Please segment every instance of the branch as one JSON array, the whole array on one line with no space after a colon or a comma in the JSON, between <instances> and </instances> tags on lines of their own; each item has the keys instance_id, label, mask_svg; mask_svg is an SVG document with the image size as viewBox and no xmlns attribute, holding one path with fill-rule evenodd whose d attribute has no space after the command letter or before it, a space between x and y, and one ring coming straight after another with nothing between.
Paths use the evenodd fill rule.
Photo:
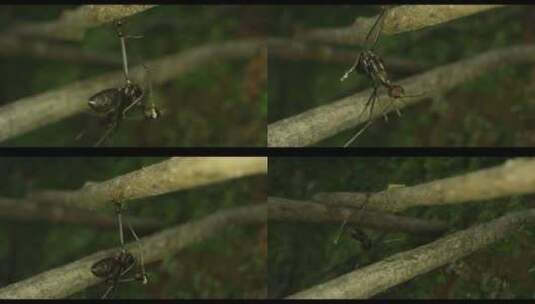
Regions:
<instances>
[{"instance_id":1,"label":"branch","mask_svg":"<svg viewBox=\"0 0 535 304\"><path fill-rule=\"evenodd\" d=\"M106 88L124 86L124 75L122 69L117 71L86 80L77 82L57 89L18 100L0 108L0 141L24 134L32 130L68 117L89 109L86 102L90 96ZM255 40L238 40L192 48L177 54L164 57L147 63L155 73L151 73L151 83L160 84L186 74L204 64L252 56L263 48L263 39ZM136 75L142 75L144 69L141 65L130 70L135 79Z\"/></svg>"},{"instance_id":2,"label":"branch","mask_svg":"<svg viewBox=\"0 0 535 304\"><path fill-rule=\"evenodd\" d=\"M94 209L104 207L106 203L116 201L120 202L152 196L180 190L187 189L251 175L266 174L267 170L267 158L263 157L174 157L167 160L103 182L88 182L81 189L72 191L44 191L33 193L30 197L34 200L53 202L86 209Z\"/></svg>"},{"instance_id":3,"label":"branch","mask_svg":"<svg viewBox=\"0 0 535 304\"><path fill-rule=\"evenodd\" d=\"M394 102L395 107L391 107L393 100L387 96L385 92L379 92L372 119L381 116L386 107L393 111L423 100L431 95L445 92L472 79L501 67L510 65L531 63L535 62L535 45L513 46L505 49L491 51L478 56L442 66L421 74L407 78L399 82L405 89L407 95L422 94L416 97L404 99L403 102ZM371 88L367 90L331 103L309 110L297 115L274 122L268 126L268 147L295 147L311 145L345 130L353 128L369 119L368 115L360 115L364 109L371 92Z\"/></svg>"},{"instance_id":4,"label":"branch","mask_svg":"<svg viewBox=\"0 0 535 304\"><path fill-rule=\"evenodd\" d=\"M75 47L55 44L38 40L34 40L14 35L0 35L0 55L5 56L16 56L25 55L54 60L59 60L63 62L70 62L78 64L86 64L93 65L97 64L102 66L119 67L122 65L122 60L119 54L103 54L85 51Z\"/></svg>"},{"instance_id":5,"label":"branch","mask_svg":"<svg viewBox=\"0 0 535 304\"><path fill-rule=\"evenodd\" d=\"M368 209L392 212L398 212L414 206L429 206L453 204L468 201L476 201L494 199L514 195L521 195L535 192L535 159L531 158L524 159L520 158L506 161L503 165L458 176L436 180L431 182L408 187L395 188L375 193L346 193L342 192L326 193L319 193L314 196L314 200L319 201L323 203L356 208L360 208L365 202Z\"/></svg>"},{"instance_id":6,"label":"branch","mask_svg":"<svg viewBox=\"0 0 535 304\"><path fill-rule=\"evenodd\" d=\"M41 36L50 38L77 41L82 40L85 34L86 30L139 13L154 7L156 5L84 5L75 9L63 11L58 20L36 24L27 24L16 27L8 31L9 34L37 36Z\"/></svg>"},{"instance_id":7,"label":"branch","mask_svg":"<svg viewBox=\"0 0 535 304\"><path fill-rule=\"evenodd\" d=\"M76 208L72 208L55 204L50 204L44 205L33 201L5 198L0 198L0 219L7 221L45 221L53 223L63 223L92 226L97 228L106 229L117 229L117 217L104 214ZM125 215L124 218L139 230L144 231L156 230L163 227L162 221L154 219L130 216Z\"/></svg>"},{"instance_id":8,"label":"branch","mask_svg":"<svg viewBox=\"0 0 535 304\"><path fill-rule=\"evenodd\" d=\"M362 217L360 212L355 212L356 209L331 206L324 205L307 201L298 201L275 197L268 197L268 219L278 221L325 223L342 223L347 219L347 223L354 223L362 226L385 231L393 231L404 232L413 234L434 235L443 233L449 228L447 223L439 220L425 220L414 218L376 212L362 211Z\"/></svg>"},{"instance_id":9,"label":"branch","mask_svg":"<svg viewBox=\"0 0 535 304\"><path fill-rule=\"evenodd\" d=\"M396 7L390 9L384 20L384 24L381 35L390 35L399 34L404 32L413 31L432 26L499 7L503 5L405 5ZM366 37L377 18L376 16L370 18L362 17L356 18L355 22L350 26L337 28L317 29L311 30L297 35L297 38L314 41L331 42L345 44L364 44Z\"/></svg>"},{"instance_id":10,"label":"branch","mask_svg":"<svg viewBox=\"0 0 535 304\"><path fill-rule=\"evenodd\" d=\"M302 298L368 298L420 275L457 260L509 236L526 224L535 224L535 209L524 211L511 213L494 220L447 236L423 246L405 252L399 253L381 261L349 273L327 282L290 296L291 299Z\"/></svg>"},{"instance_id":11,"label":"branch","mask_svg":"<svg viewBox=\"0 0 535 304\"><path fill-rule=\"evenodd\" d=\"M140 247L146 264L157 261L175 254L181 250L194 243L202 241L219 233L230 226L236 226L265 223L267 209L265 204L261 204L219 211L200 220L180 225L163 231L150 236L141 238L139 244L133 242L126 245L127 250L135 256L139 256ZM0 298L5 299L12 298L23 299L63 298L103 281L91 273L90 268L94 263L119 251L119 247L101 251L66 265L53 269L16 283L12 284L0 289Z\"/></svg>"},{"instance_id":12,"label":"branch","mask_svg":"<svg viewBox=\"0 0 535 304\"><path fill-rule=\"evenodd\" d=\"M329 63L353 64L359 54L353 50L346 50L328 45L319 45L291 39L276 38L267 40L267 45L269 49L270 56L282 58L289 60L311 60ZM405 73L414 73L424 70L425 66L418 62L401 58L395 58L389 57L384 59L386 65L392 70L399 71Z\"/></svg>"}]
</instances>

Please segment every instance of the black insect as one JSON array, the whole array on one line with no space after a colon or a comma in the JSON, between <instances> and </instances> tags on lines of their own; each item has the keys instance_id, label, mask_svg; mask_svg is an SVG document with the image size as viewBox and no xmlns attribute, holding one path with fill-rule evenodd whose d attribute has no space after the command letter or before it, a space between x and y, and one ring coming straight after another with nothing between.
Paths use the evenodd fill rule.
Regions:
<instances>
[{"instance_id":1,"label":"black insect","mask_svg":"<svg viewBox=\"0 0 535 304\"><path fill-rule=\"evenodd\" d=\"M388 12L389 7L383 7L382 11L379 15L366 37L365 44L365 49L360 53L352 67L339 79L343 82L355 69L360 74L364 75L370 79L372 83L373 90L360 115L358 120L368 108L369 112L368 123L361 129L349 140L344 144L344 148L348 146L371 125L374 106L377 99L377 92L380 87L385 87L390 97L397 100L406 97L412 97L417 95L405 95L404 89L399 85L393 84L389 77L382 59L374 50L377 43L384 24L384 19ZM387 119L386 114L391 107L388 107L383 110L383 116ZM396 112L400 115L402 114L396 106Z\"/></svg>"},{"instance_id":2,"label":"black insect","mask_svg":"<svg viewBox=\"0 0 535 304\"><path fill-rule=\"evenodd\" d=\"M364 250L369 250L371 249L373 244L372 241L368 235L361 229L357 227L353 226L352 226L348 228L348 231L351 237L355 240L359 242Z\"/></svg>"},{"instance_id":3,"label":"black insect","mask_svg":"<svg viewBox=\"0 0 535 304\"><path fill-rule=\"evenodd\" d=\"M110 285L101 298L107 298L115 289L118 283L138 281L144 284L148 284L148 276L145 272L142 251L140 248L140 258L139 262L124 246L124 239L122 223L121 205L117 203L117 212L121 245L121 250L114 256L104 258L93 264L91 268L91 271L96 277L105 278L105 283ZM139 271L135 273L133 277L127 277L128 273L137 265L139 265ZM130 224L127 221L128 228L136 240L136 241L140 241Z\"/></svg>"},{"instance_id":4,"label":"black insect","mask_svg":"<svg viewBox=\"0 0 535 304\"><path fill-rule=\"evenodd\" d=\"M124 87L106 89L99 92L90 97L88 104L91 109L97 114L103 117L103 121L106 127L106 131L94 146L98 146L116 130L129 111L133 109L141 109L144 119L157 119L162 115L153 103L149 102L150 96L150 84L147 89L149 93L146 93L145 89L130 80L128 72L128 63L126 51L126 38L143 38L140 36L125 36L122 29L123 22L118 20L115 24L117 32L121 45L125 83ZM149 70L145 67L147 72Z\"/></svg>"}]
</instances>

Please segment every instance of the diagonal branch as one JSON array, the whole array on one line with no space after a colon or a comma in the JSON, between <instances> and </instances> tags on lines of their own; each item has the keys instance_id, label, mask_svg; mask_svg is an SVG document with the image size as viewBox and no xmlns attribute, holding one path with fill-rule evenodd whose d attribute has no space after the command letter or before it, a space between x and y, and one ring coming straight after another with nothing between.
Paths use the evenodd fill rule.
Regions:
<instances>
[{"instance_id":1,"label":"diagonal branch","mask_svg":"<svg viewBox=\"0 0 535 304\"><path fill-rule=\"evenodd\" d=\"M53 223L64 223L80 225L87 225L103 229L117 229L117 217L81 209L64 206L57 204L42 204L34 201L5 198L0 198L0 219L7 221L47 221ZM163 228L163 223L159 220L148 218L129 216L124 215L124 218L139 230L144 231L155 230L159 228Z\"/></svg>"},{"instance_id":2,"label":"diagonal branch","mask_svg":"<svg viewBox=\"0 0 535 304\"><path fill-rule=\"evenodd\" d=\"M390 112L416 103L434 94L445 92L472 79L501 67L510 65L531 63L535 62L535 45L524 45L511 47L499 50L493 50L475 57L442 66L421 74L407 78L398 83L405 88L407 95L422 94L412 98L403 99L403 103L394 101L387 96L385 92L379 93L371 120L379 117L387 107ZM365 108L365 104L371 93L371 88L367 90L328 104L308 110L300 114L271 123L268 127L268 147L297 147L311 145L345 130L350 129L368 120L368 115L360 115Z\"/></svg>"},{"instance_id":3,"label":"diagonal branch","mask_svg":"<svg viewBox=\"0 0 535 304\"><path fill-rule=\"evenodd\" d=\"M414 206L430 206L452 204L469 201L486 200L514 195L521 195L535 192L535 159L531 158L524 159L520 158L506 161L503 165L443 179L408 187L395 188L375 193L353 193L349 192L319 193L314 196L314 200L333 205L360 208L364 203L368 209L392 212L398 212Z\"/></svg>"},{"instance_id":4,"label":"diagonal branch","mask_svg":"<svg viewBox=\"0 0 535 304\"><path fill-rule=\"evenodd\" d=\"M443 23L460 18L503 6L504 5L405 5L396 7L390 9L384 21L384 25L381 34L386 35L391 35L398 34L409 31L413 31ZM370 29L378 18L375 16L370 18L363 17L357 18L353 24L347 27L318 29L314 29L297 35L297 38L314 41L331 42L345 44L363 44Z\"/></svg>"},{"instance_id":5,"label":"diagonal branch","mask_svg":"<svg viewBox=\"0 0 535 304\"><path fill-rule=\"evenodd\" d=\"M62 62L71 62L77 64L99 65L117 68L123 64L119 54L113 54L109 53L105 54L87 51L80 49L81 48L65 45L61 45L39 40L28 39L20 36L12 35L0 35L0 56L18 56L23 55L54 60L58 60Z\"/></svg>"},{"instance_id":6,"label":"diagonal branch","mask_svg":"<svg viewBox=\"0 0 535 304\"><path fill-rule=\"evenodd\" d=\"M236 226L265 223L267 211L267 205L261 204L220 211L196 221L180 225L140 239L139 243L130 243L125 247L135 256L139 256L141 249L146 263L154 262L174 254L194 243L202 241L219 233L224 229L232 226ZM94 263L119 251L119 247L101 251L76 261L31 277L0 289L0 299L40 299L63 298L103 281L91 273L90 268Z\"/></svg>"},{"instance_id":7,"label":"diagonal branch","mask_svg":"<svg viewBox=\"0 0 535 304\"><path fill-rule=\"evenodd\" d=\"M492 221L458 232L451 234L440 239L412 250L396 254L384 260L341 276L335 279L289 296L293 299L338 298L368 298L409 280L415 277L462 258L495 242L504 239L520 229L524 224L535 224L535 210L513 212Z\"/></svg>"},{"instance_id":8,"label":"diagonal branch","mask_svg":"<svg viewBox=\"0 0 535 304\"><path fill-rule=\"evenodd\" d=\"M88 98L94 94L104 89L123 85L124 77L122 70L117 71L93 78L64 86L64 87L17 100L0 108L0 141L21 135L32 130L68 117L89 109L87 105ZM263 39L252 39L250 40L238 40L206 45L189 49L174 55L170 55L147 63L155 73L151 73L151 83L160 84L188 73L202 65L227 60L251 57L264 47ZM141 65L129 70L132 75L142 75L144 69Z\"/></svg>"},{"instance_id":9,"label":"diagonal branch","mask_svg":"<svg viewBox=\"0 0 535 304\"><path fill-rule=\"evenodd\" d=\"M9 34L22 35L40 36L57 39L70 40L82 40L86 31L91 28L95 27L139 13L154 7L156 5L84 5L74 9L64 11L57 20L36 24L28 24L18 26L8 31Z\"/></svg>"},{"instance_id":10,"label":"diagonal branch","mask_svg":"<svg viewBox=\"0 0 535 304\"><path fill-rule=\"evenodd\" d=\"M86 209L103 208L107 203L115 201L120 202L163 194L170 192L197 187L251 175L266 174L267 170L267 158L263 157L174 157L161 162L103 182L88 182L80 189L72 191L45 191L33 193L30 197L34 200L53 202Z\"/></svg>"},{"instance_id":11,"label":"diagonal branch","mask_svg":"<svg viewBox=\"0 0 535 304\"><path fill-rule=\"evenodd\" d=\"M276 197L268 197L268 220L273 221L309 222L320 223L341 223L347 220L348 223L354 223L360 226L386 231L394 231L425 235L436 235L445 232L449 227L447 223L439 220L425 220L403 216L376 212L362 211L364 213L355 213L354 208L346 208L333 206L329 206L307 201L290 200Z\"/></svg>"}]
</instances>

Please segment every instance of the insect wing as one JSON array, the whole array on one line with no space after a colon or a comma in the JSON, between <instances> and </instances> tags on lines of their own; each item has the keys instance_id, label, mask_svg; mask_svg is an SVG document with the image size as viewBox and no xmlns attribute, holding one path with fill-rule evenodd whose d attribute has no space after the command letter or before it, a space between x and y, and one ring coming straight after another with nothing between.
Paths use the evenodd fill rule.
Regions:
<instances>
[{"instance_id":1,"label":"insect wing","mask_svg":"<svg viewBox=\"0 0 535 304\"><path fill-rule=\"evenodd\" d=\"M109 277L110 275L113 271L116 264L116 260L112 257L108 257L101 260L92 265L91 270L91 271L94 275L98 277L105 278Z\"/></svg>"},{"instance_id":2,"label":"insect wing","mask_svg":"<svg viewBox=\"0 0 535 304\"><path fill-rule=\"evenodd\" d=\"M97 113L104 114L113 111L120 104L122 100L124 95L122 90L118 88L111 88L99 92L89 98L88 104L91 109Z\"/></svg>"}]
</instances>

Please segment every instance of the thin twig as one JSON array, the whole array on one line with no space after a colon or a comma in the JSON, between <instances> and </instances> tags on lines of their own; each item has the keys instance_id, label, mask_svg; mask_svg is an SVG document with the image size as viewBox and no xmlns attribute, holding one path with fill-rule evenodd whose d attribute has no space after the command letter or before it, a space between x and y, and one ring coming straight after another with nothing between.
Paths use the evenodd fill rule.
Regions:
<instances>
[{"instance_id":1,"label":"thin twig","mask_svg":"<svg viewBox=\"0 0 535 304\"><path fill-rule=\"evenodd\" d=\"M98 212L94 212L87 210L69 207L57 204L42 204L34 201L5 198L0 198L0 218L4 221L22 221L26 222L45 221L52 223L63 223L81 225L85 225L105 229L116 229L117 223L116 217ZM155 230L163 227L163 223L159 220L148 218L129 216L125 216L138 230L143 231Z\"/></svg>"},{"instance_id":2,"label":"thin twig","mask_svg":"<svg viewBox=\"0 0 535 304\"><path fill-rule=\"evenodd\" d=\"M360 226L386 231L394 231L425 235L436 235L445 232L449 227L447 223L439 220L426 220L377 212L363 211L363 216L356 216L355 209L324 205L317 203L306 201L300 201L274 197L268 197L268 219L272 221L285 221L296 222L319 223L340 223L346 220L350 223L358 224Z\"/></svg>"}]
</instances>

